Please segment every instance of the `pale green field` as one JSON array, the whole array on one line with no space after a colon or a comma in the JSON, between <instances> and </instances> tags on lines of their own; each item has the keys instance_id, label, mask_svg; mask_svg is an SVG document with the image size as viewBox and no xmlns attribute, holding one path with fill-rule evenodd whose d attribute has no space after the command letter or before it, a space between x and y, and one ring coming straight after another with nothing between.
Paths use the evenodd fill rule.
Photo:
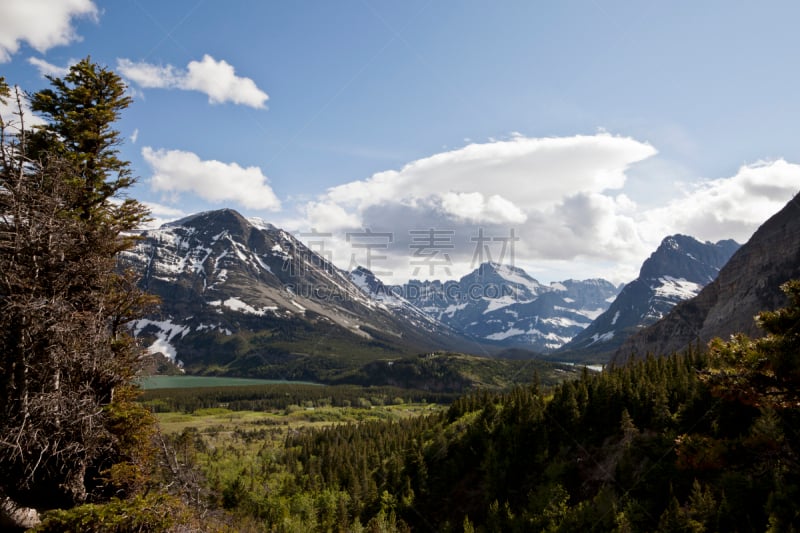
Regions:
<instances>
[{"instance_id":1,"label":"pale green field","mask_svg":"<svg viewBox=\"0 0 800 533\"><path fill-rule=\"evenodd\" d=\"M157 413L159 424L163 433L179 433L188 428L194 428L203 433L223 433L239 430L251 430L273 428L288 429L293 428L372 420L393 420L433 413L445 407L433 404L402 404L399 405L376 406L370 409L349 407L333 407L305 408L293 406L286 410L266 412L248 411L234 411L223 408L201 409L190 414L178 413Z\"/></svg>"}]
</instances>

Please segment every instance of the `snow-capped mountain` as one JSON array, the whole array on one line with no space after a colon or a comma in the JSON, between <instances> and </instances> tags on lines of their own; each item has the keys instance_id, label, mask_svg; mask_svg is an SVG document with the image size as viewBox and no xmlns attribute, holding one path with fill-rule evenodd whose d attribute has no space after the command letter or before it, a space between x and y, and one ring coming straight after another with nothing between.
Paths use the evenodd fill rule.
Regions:
<instances>
[{"instance_id":1,"label":"snow-capped mountain","mask_svg":"<svg viewBox=\"0 0 800 533\"><path fill-rule=\"evenodd\" d=\"M721 269L740 246L734 240L724 240L716 243L702 242L686 235L674 235L665 238L660 245L643 264L638 278L625 286L611 306L590 325L567 344L560 351L565 353L586 355L614 352L626 338L640 329L653 324L664 316L678 303L696 296L704 287L715 279Z\"/></svg>"},{"instance_id":2,"label":"snow-capped mountain","mask_svg":"<svg viewBox=\"0 0 800 533\"><path fill-rule=\"evenodd\" d=\"M788 299L779 287L786 281L800 278L800 193L777 213L764 222L746 243L733 254L715 278L695 297L679 304L661 320L629 337L613 355L612 362L621 364L631 357L643 355L647 353L666 354L681 350L694 343L706 344L714 337L726 339L738 331L752 337L761 337L766 332L758 327L754 318L761 311L771 311L788 305Z\"/></svg>"},{"instance_id":3,"label":"snow-capped mountain","mask_svg":"<svg viewBox=\"0 0 800 533\"><path fill-rule=\"evenodd\" d=\"M456 281L411 281L393 290L437 320L463 334L480 341L510 347L521 347L544 353L550 352L562 346L586 327L605 310L620 290L609 282L601 279L579 281L571 280L545 285L532 278L522 268L494 263L483 263L478 269Z\"/></svg>"},{"instance_id":4,"label":"snow-capped mountain","mask_svg":"<svg viewBox=\"0 0 800 533\"><path fill-rule=\"evenodd\" d=\"M123 254L121 263L142 273L142 287L162 299L159 314L138 321L134 326L134 334L147 340L151 351L158 351L194 370L213 368L227 372L268 373L269 367L294 355L383 354L463 347L462 339L420 312L395 313L385 301L367 294L352 281L361 279L340 270L286 232L269 224L249 221L233 210L225 209L194 215L143 233L135 248Z\"/></svg>"}]
</instances>

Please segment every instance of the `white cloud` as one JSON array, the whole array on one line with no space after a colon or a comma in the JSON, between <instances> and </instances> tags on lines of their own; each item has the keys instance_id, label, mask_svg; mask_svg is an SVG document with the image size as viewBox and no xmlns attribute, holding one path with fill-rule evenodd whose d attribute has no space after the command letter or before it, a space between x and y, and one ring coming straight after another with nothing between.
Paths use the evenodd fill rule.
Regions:
<instances>
[{"instance_id":1,"label":"white cloud","mask_svg":"<svg viewBox=\"0 0 800 533\"><path fill-rule=\"evenodd\" d=\"M305 208L306 216L311 228L324 228L328 231L338 230L344 228L352 228L357 227L360 223L359 217L346 211L340 206L334 203L326 202L309 202Z\"/></svg>"},{"instance_id":2,"label":"white cloud","mask_svg":"<svg viewBox=\"0 0 800 533\"><path fill-rule=\"evenodd\" d=\"M22 109L22 121L19 114L19 110L15 94L15 88L12 87L12 93L11 97L7 98L5 104L0 100L0 114L7 128L9 128L9 132L16 133L19 131L20 125L24 120L24 127L28 129L34 126L47 124L43 119L33 114L28 101L24 96L20 90L21 97L19 103Z\"/></svg>"},{"instance_id":3,"label":"white cloud","mask_svg":"<svg viewBox=\"0 0 800 533\"><path fill-rule=\"evenodd\" d=\"M253 166L244 168L236 163L226 163L214 160L202 160L195 154L189 151L156 149L144 147L141 154L154 171L150 181L151 188L155 191L166 193L191 193L214 203L235 202L246 208L275 211L280 209L280 202L269 185L268 180L258 167Z\"/></svg>"},{"instance_id":4,"label":"white cloud","mask_svg":"<svg viewBox=\"0 0 800 533\"><path fill-rule=\"evenodd\" d=\"M481 192L462 193L446 192L441 197L443 211L457 219L478 223L484 222L500 224L505 223L519 224L524 222L528 218L521 209L505 198L497 194L490 196L487 200Z\"/></svg>"},{"instance_id":5,"label":"white cloud","mask_svg":"<svg viewBox=\"0 0 800 533\"><path fill-rule=\"evenodd\" d=\"M23 41L42 53L53 47L66 44L80 39L72 25L72 19L78 17L88 17L96 20L98 9L91 0L3 0L0 4L0 63L9 61L18 50Z\"/></svg>"},{"instance_id":6,"label":"white cloud","mask_svg":"<svg viewBox=\"0 0 800 533\"><path fill-rule=\"evenodd\" d=\"M237 76L232 65L223 60L218 61L206 53L200 61L190 61L185 71L170 65L163 66L140 62L136 63L128 59L118 59L118 69L123 76L145 88L156 88L193 90L206 94L211 104L230 102L257 108L264 108L269 95L257 87L253 79Z\"/></svg>"},{"instance_id":7,"label":"white cloud","mask_svg":"<svg viewBox=\"0 0 800 533\"><path fill-rule=\"evenodd\" d=\"M42 59L34 57L28 58L28 62L38 69L40 76L45 77L45 76L62 77L66 76L69 71L69 65L65 67L61 67L50 63Z\"/></svg>"},{"instance_id":8,"label":"white cloud","mask_svg":"<svg viewBox=\"0 0 800 533\"><path fill-rule=\"evenodd\" d=\"M742 166L734 177L708 180L687 187L682 197L670 201L666 206L654 209L645 215L651 234L663 233L667 227L672 233L677 232L687 233L697 238L715 241L731 237L743 244L767 218L781 209L800 189L800 166L780 159L768 162L761 161L754 164Z\"/></svg>"},{"instance_id":9,"label":"white cloud","mask_svg":"<svg viewBox=\"0 0 800 533\"><path fill-rule=\"evenodd\" d=\"M362 209L385 202L404 201L453 194L480 192L486 197L498 195L506 199L513 198L513 203L522 209L547 206L562 198L565 191L586 191L599 192L622 187L625 181L625 172L631 164L656 154L654 147L629 138L600 134L592 136L580 136L560 138L529 138L517 136L510 140L468 145L459 149L441 153L409 163L400 170L381 172L365 180L352 182L330 189L327 195L332 201Z\"/></svg>"},{"instance_id":10,"label":"white cloud","mask_svg":"<svg viewBox=\"0 0 800 533\"><path fill-rule=\"evenodd\" d=\"M335 236L364 228L393 232L392 244L378 250L384 258L372 265L376 270L390 271L385 280L398 283L415 276L447 278L457 277L476 267L477 235L483 231L486 249L497 261L513 230L515 261L546 277L544 281L603 276L615 282L628 282L637 275L640 265L667 234L686 233L704 241L732 238L744 243L757 227L789 201L800 185L800 166L782 160L742 167L735 176L691 185L680 198L664 197L648 201L648 207L636 204L626 193L627 175L634 165L656 154L656 149L647 143L602 132L596 135L558 138L527 138L517 134L506 140L470 145L410 162L399 170L382 171L367 178L334 187L303 208L305 229L333 232ZM431 276L426 268L418 268L418 247L411 236L413 230L437 230L453 246L440 248L437 259L448 253L450 276L441 267ZM354 256L365 253L338 237L334 260L346 269Z\"/></svg>"},{"instance_id":11,"label":"white cloud","mask_svg":"<svg viewBox=\"0 0 800 533\"><path fill-rule=\"evenodd\" d=\"M130 136L130 139L133 144L134 144L137 142L139 134L139 130L137 127L132 133Z\"/></svg>"},{"instance_id":12,"label":"white cloud","mask_svg":"<svg viewBox=\"0 0 800 533\"><path fill-rule=\"evenodd\" d=\"M649 252L642 244L631 212L636 206L621 192L630 166L655 154L656 150L651 145L629 138L602 134L559 138L528 138L516 133L507 140L472 144L411 162L399 170L379 172L364 180L355 181L331 188L317 200L306 205L307 222L322 231L338 231L365 228L394 232L393 246L387 249L385 264L394 274L388 277L398 282L410 276L414 270L424 271L411 256L419 251L418 240L412 242L412 231L434 229L453 246L442 249L437 257L441 259L446 251L452 262L451 273L464 273L474 266L476 247L475 237L480 230L493 239L487 244L494 260L499 259L505 238L514 230L516 256L538 261L567 261L582 257L605 260Z\"/></svg>"},{"instance_id":13,"label":"white cloud","mask_svg":"<svg viewBox=\"0 0 800 533\"><path fill-rule=\"evenodd\" d=\"M118 59L118 69L121 75L135 82L145 88L181 88L181 84L182 78L186 75L179 72L171 65L161 66L141 62L135 63L128 59Z\"/></svg>"}]
</instances>

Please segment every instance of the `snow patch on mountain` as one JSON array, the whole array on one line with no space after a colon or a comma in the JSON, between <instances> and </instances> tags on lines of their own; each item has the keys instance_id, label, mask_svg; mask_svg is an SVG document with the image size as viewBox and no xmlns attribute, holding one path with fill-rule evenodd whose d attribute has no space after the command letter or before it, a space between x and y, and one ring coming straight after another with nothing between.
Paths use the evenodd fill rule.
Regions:
<instances>
[{"instance_id":1,"label":"snow patch on mountain","mask_svg":"<svg viewBox=\"0 0 800 533\"><path fill-rule=\"evenodd\" d=\"M501 296L503 297L494 298L484 297L483 300L487 302L487 308L483 312L483 314L488 314L496 311L519 302L519 300L512 296Z\"/></svg>"},{"instance_id":2,"label":"snow patch on mountain","mask_svg":"<svg viewBox=\"0 0 800 533\"><path fill-rule=\"evenodd\" d=\"M607 342L614 338L614 331L610 331L602 334L593 334L591 338L592 340L592 344L599 342Z\"/></svg>"},{"instance_id":3,"label":"snow patch on mountain","mask_svg":"<svg viewBox=\"0 0 800 533\"><path fill-rule=\"evenodd\" d=\"M155 339L151 345L145 348L150 354L161 353L177 364L181 364L177 359L177 350L171 342L175 337L179 336L183 337L191 331L190 326L176 324L168 320L139 319L133 322L132 326L134 337L137 337L146 329L151 332Z\"/></svg>"},{"instance_id":4,"label":"snow patch on mountain","mask_svg":"<svg viewBox=\"0 0 800 533\"><path fill-rule=\"evenodd\" d=\"M697 295L702 290L703 285L680 278L676 278L669 276L663 276L658 279L660 285L654 287L655 295L666 298L672 298L680 300L688 299Z\"/></svg>"},{"instance_id":5,"label":"snow patch on mountain","mask_svg":"<svg viewBox=\"0 0 800 533\"><path fill-rule=\"evenodd\" d=\"M224 307L239 312L259 316L263 316L268 312L273 312L278 310L278 306L268 306L260 308L256 308L246 303L240 299L232 296L224 300L209 301L208 304L213 307Z\"/></svg>"},{"instance_id":6,"label":"snow patch on mountain","mask_svg":"<svg viewBox=\"0 0 800 533\"><path fill-rule=\"evenodd\" d=\"M589 309L583 308L576 310L577 313L586 317L591 321L594 320L604 312L606 311L607 307L597 307L599 308Z\"/></svg>"}]
</instances>

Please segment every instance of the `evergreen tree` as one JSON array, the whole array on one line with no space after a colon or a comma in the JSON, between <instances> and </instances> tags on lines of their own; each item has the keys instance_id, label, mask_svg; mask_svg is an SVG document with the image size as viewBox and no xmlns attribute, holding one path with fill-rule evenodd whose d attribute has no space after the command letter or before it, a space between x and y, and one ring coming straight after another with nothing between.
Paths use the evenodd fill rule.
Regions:
<instances>
[{"instance_id":1,"label":"evergreen tree","mask_svg":"<svg viewBox=\"0 0 800 533\"><path fill-rule=\"evenodd\" d=\"M771 407L779 409L796 408L800 403L800 280L792 280L780 286L789 298L789 306L775 311L766 311L758 314L757 323L768 333L765 337L755 340L740 334L727 343L719 339L713 340L710 346L712 367L703 377L717 395L752 405Z\"/></svg>"},{"instance_id":2,"label":"evergreen tree","mask_svg":"<svg viewBox=\"0 0 800 533\"><path fill-rule=\"evenodd\" d=\"M74 169L67 178L77 189L78 196L73 207L83 219L87 219L96 214L108 217L107 202L134 183L128 162L119 159L117 147L121 142L119 132L112 127L122 111L130 105L132 99L125 95L125 86L120 77L110 70L97 66L87 57L71 67L64 79L48 76L53 88L41 90L31 96L31 109L40 114L49 122L36 130L30 139L29 154L34 159L55 154L63 158ZM141 218L142 212L134 213Z\"/></svg>"},{"instance_id":3,"label":"evergreen tree","mask_svg":"<svg viewBox=\"0 0 800 533\"><path fill-rule=\"evenodd\" d=\"M112 125L129 102L121 78L86 59L72 67L64 79L51 78L53 88L31 95L31 104L48 122L34 132L25 131L20 108L20 127L13 130L0 121L0 351L0 493L20 504L40 509L69 506L120 490L140 488L150 459L147 443L153 419L132 401L131 384L141 357L125 325L152 301L139 292L131 275L116 273L116 255L133 243L128 233L142 223L147 211L140 203L120 196L133 182L127 163L118 159L119 134Z\"/></svg>"}]
</instances>

